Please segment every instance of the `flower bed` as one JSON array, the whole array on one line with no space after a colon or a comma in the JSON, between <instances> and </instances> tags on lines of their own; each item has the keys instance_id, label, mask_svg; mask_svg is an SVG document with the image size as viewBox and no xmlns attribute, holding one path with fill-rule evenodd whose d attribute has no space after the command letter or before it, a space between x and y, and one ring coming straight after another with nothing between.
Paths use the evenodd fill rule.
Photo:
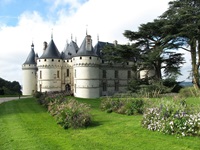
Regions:
<instances>
[{"instance_id":1,"label":"flower bed","mask_svg":"<svg viewBox=\"0 0 200 150\"><path fill-rule=\"evenodd\" d=\"M176 102L172 101L168 101L164 102L163 100L163 102L159 107L147 108L143 115L142 126L150 130L162 132L168 134L172 134L184 136L200 136L200 112L196 111L190 107L186 105L183 101Z\"/></svg>"}]
</instances>

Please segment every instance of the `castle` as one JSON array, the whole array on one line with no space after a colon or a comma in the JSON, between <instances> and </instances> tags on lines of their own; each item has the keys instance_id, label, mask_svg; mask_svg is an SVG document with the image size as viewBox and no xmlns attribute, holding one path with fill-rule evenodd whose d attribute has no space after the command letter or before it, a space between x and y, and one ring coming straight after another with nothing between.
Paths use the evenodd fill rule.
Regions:
<instances>
[{"instance_id":1,"label":"castle","mask_svg":"<svg viewBox=\"0 0 200 150\"><path fill-rule=\"evenodd\" d=\"M74 97L87 98L96 98L107 95L112 95L116 93L125 92L127 91L128 83L133 75L131 68L132 66L131 62L127 62L126 64L118 63L113 64L106 61L105 62L102 54L102 50L105 45L110 44L114 45L118 42L110 43L98 41L94 48L92 45L92 40L90 35L86 35L79 49L78 45L72 39L70 43L66 44L64 51L60 53L56 46L52 37L48 45L45 41L44 46L43 53L40 57L35 53L33 43L31 46L31 50L26 60L22 66L23 74L23 95L32 95L36 91L44 92L59 91L67 91L73 93Z\"/></svg>"}]
</instances>

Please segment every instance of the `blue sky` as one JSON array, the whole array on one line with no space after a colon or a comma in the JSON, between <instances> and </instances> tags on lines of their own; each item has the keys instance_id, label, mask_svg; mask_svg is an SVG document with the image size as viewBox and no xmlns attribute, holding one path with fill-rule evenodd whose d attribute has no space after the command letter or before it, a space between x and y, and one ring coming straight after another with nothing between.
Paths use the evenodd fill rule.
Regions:
<instances>
[{"instance_id":1,"label":"blue sky","mask_svg":"<svg viewBox=\"0 0 200 150\"><path fill-rule=\"evenodd\" d=\"M0 0L0 46L1 50L0 61L0 77L10 81L19 81L22 85L22 65L25 61L31 49L31 43L33 42L35 46L35 52L41 55L44 41L50 42L52 30L53 28L53 33L54 41L60 52L64 49L66 42L71 40L71 34L74 40L77 39L77 44L80 46L85 35L87 26L88 33L92 36L94 46L97 41L97 35L99 35L99 40L112 43L115 39L120 44L125 44L129 42L123 35L124 30L137 30L140 24L152 21L164 12L168 7L168 2L171 0ZM179 79L184 81L187 77L190 69L189 55L186 57L188 63L183 66L182 72L184 75Z\"/></svg>"},{"instance_id":2,"label":"blue sky","mask_svg":"<svg viewBox=\"0 0 200 150\"><path fill-rule=\"evenodd\" d=\"M70 14L71 13L70 10L72 6L72 1L64 0L0 0L0 22L10 26L16 26L18 22L19 16L25 12L32 12L37 11L41 16L44 20L51 20L52 22L56 21L56 19L58 16L59 11L64 10ZM76 1L81 4L80 5L88 1L86 0L80 0ZM76 11L77 7L73 8L73 11Z\"/></svg>"}]
</instances>

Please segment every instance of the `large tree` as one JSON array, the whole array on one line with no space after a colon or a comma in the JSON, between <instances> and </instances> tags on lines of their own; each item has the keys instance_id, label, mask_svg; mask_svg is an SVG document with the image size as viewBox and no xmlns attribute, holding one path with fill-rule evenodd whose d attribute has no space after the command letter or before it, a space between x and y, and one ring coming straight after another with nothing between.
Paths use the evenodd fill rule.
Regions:
<instances>
[{"instance_id":1,"label":"large tree","mask_svg":"<svg viewBox=\"0 0 200 150\"><path fill-rule=\"evenodd\" d=\"M128 38L129 40L134 42L135 47L139 48L140 50L140 63L141 69L151 69L155 70L155 76L158 80L162 79L162 68L164 71L164 75L168 77L178 77L176 76L180 74L180 68L184 61L182 54L178 53L177 53L175 49L172 49L172 45L177 41L172 37L168 36L168 32L173 32L171 28L166 28L167 20L163 19L158 19L151 22L145 24L141 24L138 31L134 31L126 30L124 34L124 36Z\"/></svg>"},{"instance_id":2,"label":"large tree","mask_svg":"<svg viewBox=\"0 0 200 150\"><path fill-rule=\"evenodd\" d=\"M174 47L179 48L181 48L191 53L192 73L193 82L195 87L200 88L199 80L200 76L199 74L200 60L200 0L174 0L176 1L171 1L169 4L169 8L166 12L165 11L161 17L162 19L166 19L168 21L168 25L165 27L169 28L174 29L174 33L169 33L169 37L170 36L177 40L177 43L174 43Z\"/></svg>"}]
</instances>

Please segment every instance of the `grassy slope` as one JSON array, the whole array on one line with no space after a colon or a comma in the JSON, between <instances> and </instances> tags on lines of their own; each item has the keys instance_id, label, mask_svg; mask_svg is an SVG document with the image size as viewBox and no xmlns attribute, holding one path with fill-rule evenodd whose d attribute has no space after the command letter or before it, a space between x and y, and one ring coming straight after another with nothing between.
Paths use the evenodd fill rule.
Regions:
<instances>
[{"instance_id":1,"label":"grassy slope","mask_svg":"<svg viewBox=\"0 0 200 150\"><path fill-rule=\"evenodd\" d=\"M126 116L113 113L109 114L99 111L99 100L88 100L78 99L79 101L91 104L92 108L93 119L94 121L92 126L86 129L72 130L74 129L65 130L58 126L53 118L40 106L32 99L24 99L24 100L8 102L0 105L0 149L3 150L46 150L67 150L71 149L78 150L84 149L88 150L93 149L97 150L108 149L113 149L117 150L124 149L135 149L133 150L142 149L168 149L172 150L183 149L200 149L200 138L192 137L176 138L175 136L165 135L161 133L149 131L141 127L140 123L142 116Z\"/></svg>"}]
</instances>

